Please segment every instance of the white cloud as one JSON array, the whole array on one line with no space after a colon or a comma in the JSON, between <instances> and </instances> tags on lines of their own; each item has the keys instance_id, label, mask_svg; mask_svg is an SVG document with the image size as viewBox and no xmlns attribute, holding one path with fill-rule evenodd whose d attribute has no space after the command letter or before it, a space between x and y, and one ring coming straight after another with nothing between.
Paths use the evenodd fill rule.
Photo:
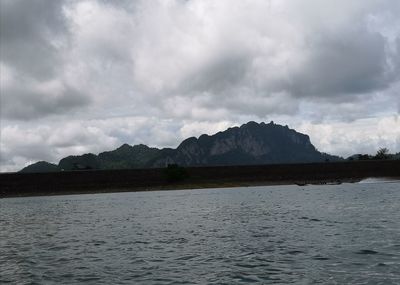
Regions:
<instances>
[{"instance_id":1,"label":"white cloud","mask_svg":"<svg viewBox=\"0 0 400 285\"><path fill-rule=\"evenodd\" d=\"M118 140L115 138L106 134L103 130L95 126L85 125L80 122L73 121L60 125L51 125L27 128L14 125L7 126L2 129L0 149L1 153L1 171L14 171L33 161L46 160L50 162L56 162L63 157L69 155L83 154L89 152L99 152L114 147L118 145Z\"/></svg>"},{"instance_id":2,"label":"white cloud","mask_svg":"<svg viewBox=\"0 0 400 285\"><path fill-rule=\"evenodd\" d=\"M0 2L1 24L0 92L2 104L1 147L3 169L19 169L24 162L45 159L56 161L63 155L105 150L121 143L143 143L156 146L175 146L188 135L209 133L250 120L274 120L307 131L321 150L343 155L354 152L372 152L377 145L386 145L394 151L399 151L397 129L389 118L400 113L400 19L400 2L385 0L364 0L324 2L313 0L232 1L228 0L108 1L92 0L70 1L37 1L35 6L20 0ZM367 123L378 126L374 139L364 138Z\"/></svg>"},{"instance_id":3,"label":"white cloud","mask_svg":"<svg viewBox=\"0 0 400 285\"><path fill-rule=\"evenodd\" d=\"M364 153L375 154L378 149L384 147L388 148L391 152L396 152L400 150L400 123L398 115L390 117L363 119L357 120L350 123L343 122L321 123L317 124L305 123L299 125L298 130L305 133L310 134L311 140L316 146L320 150L325 152L338 154L346 157L358 153Z\"/></svg>"}]
</instances>

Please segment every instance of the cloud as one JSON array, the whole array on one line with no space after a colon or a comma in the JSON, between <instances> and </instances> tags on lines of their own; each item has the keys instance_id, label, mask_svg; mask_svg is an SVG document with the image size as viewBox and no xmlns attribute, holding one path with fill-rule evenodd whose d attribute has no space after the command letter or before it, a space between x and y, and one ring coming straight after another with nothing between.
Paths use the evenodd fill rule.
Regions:
<instances>
[{"instance_id":1,"label":"cloud","mask_svg":"<svg viewBox=\"0 0 400 285\"><path fill-rule=\"evenodd\" d=\"M7 126L2 129L1 149L0 147L2 161L1 166L1 171L17 170L30 163L41 160L45 160L57 163L59 159L68 155L81 154L93 151L97 152L117 146L117 139L107 135L100 129L93 126L83 125L79 122L73 121L60 125L51 125L27 128L16 125Z\"/></svg>"},{"instance_id":2,"label":"cloud","mask_svg":"<svg viewBox=\"0 0 400 285\"><path fill-rule=\"evenodd\" d=\"M304 66L293 75L293 84L289 88L291 92L294 96L301 96L328 97L345 96L346 100L353 94L363 94L386 88L390 82L386 70L387 62L385 51L385 42L383 37L378 34L370 34L366 32L362 33L354 32L346 35L336 36L332 38L325 37L321 42L315 42L313 47L307 52L310 54L305 61Z\"/></svg>"},{"instance_id":3,"label":"cloud","mask_svg":"<svg viewBox=\"0 0 400 285\"><path fill-rule=\"evenodd\" d=\"M0 48L1 52L0 65L1 78L0 83L0 89L2 100L2 117L7 119L26 120L41 118L49 115L62 114L84 107L90 103L90 99L79 88L75 87L76 83L68 82L64 75L64 57L67 52L67 42L69 35L66 24L61 1L34 0L29 2L18 0L14 1L2 0L0 14Z\"/></svg>"},{"instance_id":4,"label":"cloud","mask_svg":"<svg viewBox=\"0 0 400 285\"><path fill-rule=\"evenodd\" d=\"M159 113L163 117L170 116L164 107L170 101L187 98L193 102L202 102L205 96L214 103L206 105L211 112L223 109L233 112L264 115L273 111L277 113L291 113L299 111L300 99L310 97L328 101L358 101L363 96L389 88L398 79L399 69L399 21L389 16L400 10L399 5L384 1L354 2L350 4L340 1L331 5L323 5L315 1L308 2L300 1L242 1L232 3L228 1L158 1L115 2L90 0L80 1L59 1L55 4L37 0L37 5L30 10L19 2L2 1L4 39L2 62L13 69L20 77L44 82L55 80L81 94L81 107L90 104L111 113L115 109L131 106L131 115L144 115L137 109L145 110L152 109L152 115ZM50 104L31 113L34 118L47 115L46 110L54 107ZM14 97L12 89L3 91L7 97ZM19 17L25 18L14 27L12 22ZM40 46L37 54L33 54L31 46ZM31 97L43 102L34 91ZM186 112L188 118L193 118L195 112ZM262 112L254 106L266 106ZM72 112L76 106L67 103ZM199 109L205 107L200 104L193 107ZM28 28L29 37L24 28L31 23ZM388 17L392 22L381 22ZM290 102L283 107L282 101ZM44 73L51 77L44 79ZM31 91L28 85L26 95Z\"/></svg>"},{"instance_id":5,"label":"cloud","mask_svg":"<svg viewBox=\"0 0 400 285\"><path fill-rule=\"evenodd\" d=\"M1 139L8 165L16 166L39 157L57 159L66 152L93 151L120 143L138 142L161 146L174 146L187 134L196 133L195 128L208 133L228 124L236 125L251 120L272 120L295 126L302 124L330 126L343 123L350 134L358 134L359 121L388 118L400 112L400 19L400 2L385 0L364 0L323 2L316 0L289 0L215 1L209 0L109 1L101 0L45 1L0 0L0 81L2 133ZM38 128L47 129L41 142L48 150L50 157L32 146L35 156L14 147L4 134L19 133L21 141L26 132L28 138L33 130L43 133ZM81 137L99 137L108 142L97 147L91 139L85 140L77 135L81 132ZM394 146L389 136L396 137L397 128L386 129L384 139ZM78 137L64 134L58 126L70 125ZM332 143L327 150L340 154L345 150ZM71 140L69 147L61 148L54 134L60 137L61 142ZM308 128L310 132L320 133L319 128ZM52 142L47 138L52 133Z\"/></svg>"},{"instance_id":6,"label":"cloud","mask_svg":"<svg viewBox=\"0 0 400 285\"><path fill-rule=\"evenodd\" d=\"M80 91L58 79L54 79L46 81L39 81L16 74L4 65L0 65L0 70L2 77L0 84L3 96L2 101L2 116L11 119L28 120L38 118L52 114L63 114L75 108L81 108L89 103L89 98L80 93Z\"/></svg>"},{"instance_id":7,"label":"cloud","mask_svg":"<svg viewBox=\"0 0 400 285\"><path fill-rule=\"evenodd\" d=\"M116 118L82 121L72 119L62 124L58 122L50 122L37 126L27 122L23 124L10 124L2 128L0 144L0 156L1 158L0 171L13 171L21 169L25 165L41 160L57 163L62 158L69 155L77 155L90 152L95 153L111 150L125 143L136 144L144 143L150 146L161 147L176 147L179 141L183 139L180 133L183 124L167 121L161 121L157 118L135 117L125 117L123 118Z\"/></svg>"},{"instance_id":8,"label":"cloud","mask_svg":"<svg viewBox=\"0 0 400 285\"><path fill-rule=\"evenodd\" d=\"M346 157L358 153L364 153L375 154L377 150L383 147L387 147L392 152L398 152L400 149L400 125L398 116L363 119L350 123L342 122L337 122L321 124L304 123L298 126L299 130L306 133L311 134L311 141L316 145L319 150L330 153L336 153Z\"/></svg>"},{"instance_id":9,"label":"cloud","mask_svg":"<svg viewBox=\"0 0 400 285\"><path fill-rule=\"evenodd\" d=\"M58 67L61 63L59 53L62 48L64 39L67 36L61 8L62 1L31 0L33 1L13 0L2 0L0 12L0 31L1 53L1 61L19 71L35 78L42 79L52 77L57 71Z\"/></svg>"}]
</instances>

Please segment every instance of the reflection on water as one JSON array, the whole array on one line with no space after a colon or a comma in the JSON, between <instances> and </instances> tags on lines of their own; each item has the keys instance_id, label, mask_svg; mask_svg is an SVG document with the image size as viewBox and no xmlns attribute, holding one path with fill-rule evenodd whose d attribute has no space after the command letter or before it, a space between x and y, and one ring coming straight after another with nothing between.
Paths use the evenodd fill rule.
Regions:
<instances>
[{"instance_id":1,"label":"reflection on water","mask_svg":"<svg viewBox=\"0 0 400 285\"><path fill-rule=\"evenodd\" d=\"M312 186L304 187L292 186L152 192L4 199L0 200L0 283L21 284L74 284L78 283L97 284L237 284L253 282L263 284L400 284L400 184L393 183L375 184L346 184L331 186Z\"/></svg>"}]
</instances>

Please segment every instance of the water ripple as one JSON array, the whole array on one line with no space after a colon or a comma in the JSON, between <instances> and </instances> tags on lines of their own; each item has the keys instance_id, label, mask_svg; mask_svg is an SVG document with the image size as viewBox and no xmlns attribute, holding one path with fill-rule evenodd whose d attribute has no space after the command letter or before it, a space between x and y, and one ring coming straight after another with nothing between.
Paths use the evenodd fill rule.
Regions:
<instances>
[{"instance_id":1,"label":"water ripple","mask_svg":"<svg viewBox=\"0 0 400 285\"><path fill-rule=\"evenodd\" d=\"M200 190L147 192L6 199L0 200L0 284L7 284L246 284L400 284L400 214L398 207L400 200L399 184L393 183L375 184L344 184L330 187L312 186L302 189L290 186Z\"/></svg>"}]
</instances>

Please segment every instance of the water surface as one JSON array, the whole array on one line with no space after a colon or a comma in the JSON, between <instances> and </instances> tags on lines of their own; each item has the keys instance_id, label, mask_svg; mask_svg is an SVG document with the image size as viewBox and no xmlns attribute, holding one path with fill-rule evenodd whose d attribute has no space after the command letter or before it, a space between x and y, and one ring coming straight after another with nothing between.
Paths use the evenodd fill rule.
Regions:
<instances>
[{"instance_id":1,"label":"water surface","mask_svg":"<svg viewBox=\"0 0 400 285\"><path fill-rule=\"evenodd\" d=\"M252 282L263 284L400 284L400 183L373 183L369 184L346 184L331 186L288 186L124 193L0 199L0 283L21 284L138 284L239 284Z\"/></svg>"}]
</instances>

